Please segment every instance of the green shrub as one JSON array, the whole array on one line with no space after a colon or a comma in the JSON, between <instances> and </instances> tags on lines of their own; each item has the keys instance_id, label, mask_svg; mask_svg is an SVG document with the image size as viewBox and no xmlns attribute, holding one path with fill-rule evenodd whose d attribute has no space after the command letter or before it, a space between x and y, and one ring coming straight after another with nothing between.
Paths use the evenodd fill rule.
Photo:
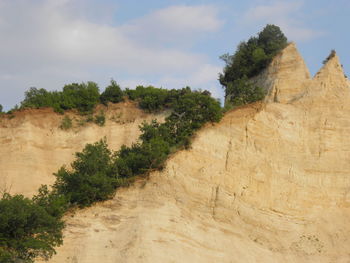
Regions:
<instances>
[{"instance_id":1,"label":"green shrub","mask_svg":"<svg viewBox=\"0 0 350 263\"><path fill-rule=\"evenodd\" d=\"M131 90L127 89L126 93L131 100L137 100L139 103L140 108L145 110L149 112L156 112L164 109L170 106L169 93L169 91L160 88L156 88L152 86L145 87L141 86L137 86L135 90Z\"/></svg>"},{"instance_id":2,"label":"green shrub","mask_svg":"<svg viewBox=\"0 0 350 263\"><path fill-rule=\"evenodd\" d=\"M62 230L64 225L62 221L58 218L49 214L45 208L37 204L33 201L20 195L16 195L12 196L5 193L0 201L0 256L1 262L20 262L17 260L21 260L24 262L34 262L35 258L40 256L46 259L50 258L55 252L54 247L62 244Z\"/></svg>"},{"instance_id":3,"label":"green shrub","mask_svg":"<svg viewBox=\"0 0 350 263\"><path fill-rule=\"evenodd\" d=\"M229 95L230 93L229 98L233 106L239 106L251 103L263 99L265 95L265 91L261 88L257 86L256 86L249 82L246 76L243 77L243 78L235 80L235 81L228 83L227 88Z\"/></svg>"},{"instance_id":4,"label":"green shrub","mask_svg":"<svg viewBox=\"0 0 350 263\"><path fill-rule=\"evenodd\" d=\"M65 85L62 92L61 107L63 110L72 109L76 109L82 113L90 113L99 102L99 89L96 83L92 82L87 82L86 84L84 83L79 84L75 83L67 85Z\"/></svg>"},{"instance_id":5,"label":"green shrub","mask_svg":"<svg viewBox=\"0 0 350 263\"><path fill-rule=\"evenodd\" d=\"M3 111L3 107L0 103L0 113L4 112Z\"/></svg>"},{"instance_id":6,"label":"green shrub","mask_svg":"<svg viewBox=\"0 0 350 263\"><path fill-rule=\"evenodd\" d=\"M275 55L287 45L287 39L278 26L272 25L267 25L258 35L258 37L252 37L246 42L241 42L238 46L236 51L233 55L225 54L221 57L226 63L223 72L219 77L219 80L225 89L225 105L227 104L240 105L253 102L264 97L260 88L254 87L247 83L249 79L255 76L268 66ZM252 94L252 91L259 93L256 95Z\"/></svg>"},{"instance_id":7,"label":"green shrub","mask_svg":"<svg viewBox=\"0 0 350 263\"><path fill-rule=\"evenodd\" d=\"M62 218L62 217L68 208L69 208L67 199L64 195L60 194L59 194L55 191L50 191L47 185L42 185L39 189L37 195L33 196L32 200L36 204L44 208L48 214L56 218Z\"/></svg>"},{"instance_id":8,"label":"green shrub","mask_svg":"<svg viewBox=\"0 0 350 263\"><path fill-rule=\"evenodd\" d=\"M106 119L103 111L99 111L101 112L99 114L95 116L94 120L95 124L99 125L100 126L104 126L105 122Z\"/></svg>"},{"instance_id":9,"label":"green shrub","mask_svg":"<svg viewBox=\"0 0 350 263\"><path fill-rule=\"evenodd\" d=\"M56 181L53 187L54 190L57 194L65 196L71 205L77 205L81 207L88 206L97 201L106 200L112 196L117 185L116 175L113 171L111 164L112 160L111 152L108 148L105 140L102 140L94 144L87 144L82 152L76 153L76 159L72 164L72 169L70 170L63 167L55 174L56 178Z\"/></svg>"},{"instance_id":10,"label":"green shrub","mask_svg":"<svg viewBox=\"0 0 350 263\"><path fill-rule=\"evenodd\" d=\"M70 117L69 116L65 116L62 120L61 125L60 123L60 128L63 130L67 130L71 128L72 126L72 121Z\"/></svg>"},{"instance_id":11,"label":"green shrub","mask_svg":"<svg viewBox=\"0 0 350 263\"><path fill-rule=\"evenodd\" d=\"M34 108L51 107L57 112L62 113L66 110L73 109L77 109L79 112L84 114L92 112L92 111L99 101L99 89L96 83L92 82L88 82L79 84L78 83L74 83L67 85L65 85L62 92L54 91L50 92L44 89L30 88L30 90L25 93L25 99L21 103L21 108Z\"/></svg>"},{"instance_id":12,"label":"green shrub","mask_svg":"<svg viewBox=\"0 0 350 263\"><path fill-rule=\"evenodd\" d=\"M100 100L102 104L107 105L108 102L117 103L123 101L123 98L124 94L119 85L113 80L112 79L110 84L101 95L100 98Z\"/></svg>"}]
</instances>

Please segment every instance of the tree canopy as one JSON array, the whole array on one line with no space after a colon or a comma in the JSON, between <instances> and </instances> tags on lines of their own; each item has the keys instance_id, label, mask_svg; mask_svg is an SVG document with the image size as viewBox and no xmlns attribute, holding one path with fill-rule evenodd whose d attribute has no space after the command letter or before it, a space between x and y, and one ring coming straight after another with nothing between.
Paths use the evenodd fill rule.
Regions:
<instances>
[{"instance_id":1,"label":"tree canopy","mask_svg":"<svg viewBox=\"0 0 350 263\"><path fill-rule=\"evenodd\" d=\"M106 87L105 91L101 94L100 99L101 103L105 104L106 106L108 102L117 103L122 101L123 99L124 94L119 85L113 80L112 79L110 85Z\"/></svg>"},{"instance_id":2,"label":"tree canopy","mask_svg":"<svg viewBox=\"0 0 350 263\"><path fill-rule=\"evenodd\" d=\"M35 257L41 257L48 260L55 252L54 247L62 243L62 236L63 222L57 217L49 213L44 207L21 195L16 195L12 196L5 193L0 202L0 262L14 263L21 259L25 262L34 262Z\"/></svg>"},{"instance_id":3,"label":"tree canopy","mask_svg":"<svg viewBox=\"0 0 350 263\"><path fill-rule=\"evenodd\" d=\"M264 96L264 91L259 87L253 87L247 83L249 79L255 76L268 66L274 56L287 45L287 39L278 26L272 25L268 25L256 36L252 37L246 42L244 41L239 44L236 51L233 55L227 54L222 55L221 58L226 64L219 78L221 84L225 89L225 103L236 105L241 105L262 99Z\"/></svg>"}]
</instances>

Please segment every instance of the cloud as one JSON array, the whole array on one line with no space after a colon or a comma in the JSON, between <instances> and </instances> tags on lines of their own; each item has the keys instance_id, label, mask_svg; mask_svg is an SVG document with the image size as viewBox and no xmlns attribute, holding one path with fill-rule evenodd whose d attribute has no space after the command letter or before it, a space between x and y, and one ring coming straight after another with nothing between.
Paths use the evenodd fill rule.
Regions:
<instances>
[{"instance_id":1,"label":"cloud","mask_svg":"<svg viewBox=\"0 0 350 263\"><path fill-rule=\"evenodd\" d=\"M295 1L291 2L285 1L276 1L270 4L258 5L249 9L243 16L243 23L248 24L260 23L269 24L275 24L281 27L282 31L287 35L289 39L297 41L307 41L324 35L324 32L323 32L306 27L303 23L300 17L301 9L305 3L302 1Z\"/></svg>"},{"instance_id":2,"label":"cloud","mask_svg":"<svg viewBox=\"0 0 350 263\"><path fill-rule=\"evenodd\" d=\"M31 86L36 86L40 88L55 89L61 88L63 84L75 81L91 80L104 83L112 77L118 76L121 82L136 83L127 80L144 80L149 83L153 80L156 84L165 74L174 79L183 79L189 75L195 76L203 65L209 64L205 55L191 51L189 47L185 48L180 44L167 45L168 41L189 39L193 42L198 40L202 33L214 32L220 28L222 22L218 18L218 10L213 6L173 6L158 10L137 19L117 25L98 17L107 12L106 16L110 18L116 15L109 12L122 12L117 7L113 9L99 8L97 15L93 12L89 12L85 15L76 11L85 8L91 11L95 6L104 5L98 1L90 0L37 0L33 1L11 0L0 0L0 87L7 90L0 103L7 106L20 99L26 89ZM191 79L198 82L199 77ZM204 79L211 81L203 75Z\"/></svg>"},{"instance_id":3,"label":"cloud","mask_svg":"<svg viewBox=\"0 0 350 263\"><path fill-rule=\"evenodd\" d=\"M183 44L190 45L202 34L210 32L214 32L220 29L223 23L218 17L218 8L212 5L187 6L182 5L180 6L172 6L158 10L143 17L131 21L122 27L123 32L127 35L139 40L146 44L157 46L166 43L171 43L176 45Z\"/></svg>"}]
</instances>

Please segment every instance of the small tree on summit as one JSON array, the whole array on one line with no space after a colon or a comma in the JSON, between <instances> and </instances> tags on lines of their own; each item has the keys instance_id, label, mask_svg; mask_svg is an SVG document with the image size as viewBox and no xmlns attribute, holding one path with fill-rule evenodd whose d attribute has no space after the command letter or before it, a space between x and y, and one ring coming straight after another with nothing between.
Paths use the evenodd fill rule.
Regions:
<instances>
[{"instance_id":1,"label":"small tree on summit","mask_svg":"<svg viewBox=\"0 0 350 263\"><path fill-rule=\"evenodd\" d=\"M336 53L336 52L333 48L327 58L323 61L323 64L325 64L331 59L334 57L335 57Z\"/></svg>"},{"instance_id":2,"label":"small tree on summit","mask_svg":"<svg viewBox=\"0 0 350 263\"><path fill-rule=\"evenodd\" d=\"M100 98L101 104L102 102L106 106L108 102L117 103L123 101L123 98L124 94L120 87L116 82L116 81L112 79L110 84L101 95Z\"/></svg>"},{"instance_id":3,"label":"small tree on summit","mask_svg":"<svg viewBox=\"0 0 350 263\"><path fill-rule=\"evenodd\" d=\"M258 87L254 87L250 84L246 83L249 79L257 75L265 68L266 68L276 54L287 45L287 39L278 26L272 25L267 25L258 35L257 37L252 37L246 42L241 42L238 46L236 51L233 55L225 54L220 57L226 64L222 72L219 76L219 80L221 84L225 89L225 104L230 104L234 106L250 103L263 98L264 96L264 91Z\"/></svg>"}]
</instances>

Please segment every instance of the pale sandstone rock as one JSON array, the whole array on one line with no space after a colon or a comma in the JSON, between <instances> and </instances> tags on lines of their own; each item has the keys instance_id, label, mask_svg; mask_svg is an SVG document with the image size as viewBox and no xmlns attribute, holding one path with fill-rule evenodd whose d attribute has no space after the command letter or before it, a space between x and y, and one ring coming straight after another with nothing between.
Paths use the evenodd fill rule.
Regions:
<instances>
[{"instance_id":1,"label":"pale sandstone rock","mask_svg":"<svg viewBox=\"0 0 350 263\"><path fill-rule=\"evenodd\" d=\"M337 57L330 60L312 80L294 45L290 45L276 58L265 72L265 88L271 91L265 102L252 104L227 113L219 124L208 125L197 134L191 150L178 152L171 157L163 171L152 173L148 180L140 180L131 187L118 190L114 199L66 216L65 243L50 261L54 263L69 262L75 263L110 262L228 262L350 262L350 159L349 82L345 79Z\"/></svg>"},{"instance_id":2,"label":"pale sandstone rock","mask_svg":"<svg viewBox=\"0 0 350 263\"><path fill-rule=\"evenodd\" d=\"M139 125L144 121L150 121L155 118L163 121L164 115L153 115L147 114L139 109L132 102L126 102L112 105L106 110L106 123L102 128L92 123L86 123L79 128L78 121L73 121L75 128L65 131L59 128L59 127L64 116L53 112L51 109L29 110L16 113L14 118L10 119L0 117L0 165L1 169L0 178L0 191L9 191L12 193L21 193L27 196L31 196L36 193L41 184L52 184L55 179L53 175L62 165L69 165L74 158L74 153L82 150L86 143L93 143L105 137L110 147L115 150L120 148L121 144L131 145L131 143L136 141L140 134ZM68 113L72 119L77 119L81 120L85 118L73 113Z\"/></svg>"}]
</instances>

